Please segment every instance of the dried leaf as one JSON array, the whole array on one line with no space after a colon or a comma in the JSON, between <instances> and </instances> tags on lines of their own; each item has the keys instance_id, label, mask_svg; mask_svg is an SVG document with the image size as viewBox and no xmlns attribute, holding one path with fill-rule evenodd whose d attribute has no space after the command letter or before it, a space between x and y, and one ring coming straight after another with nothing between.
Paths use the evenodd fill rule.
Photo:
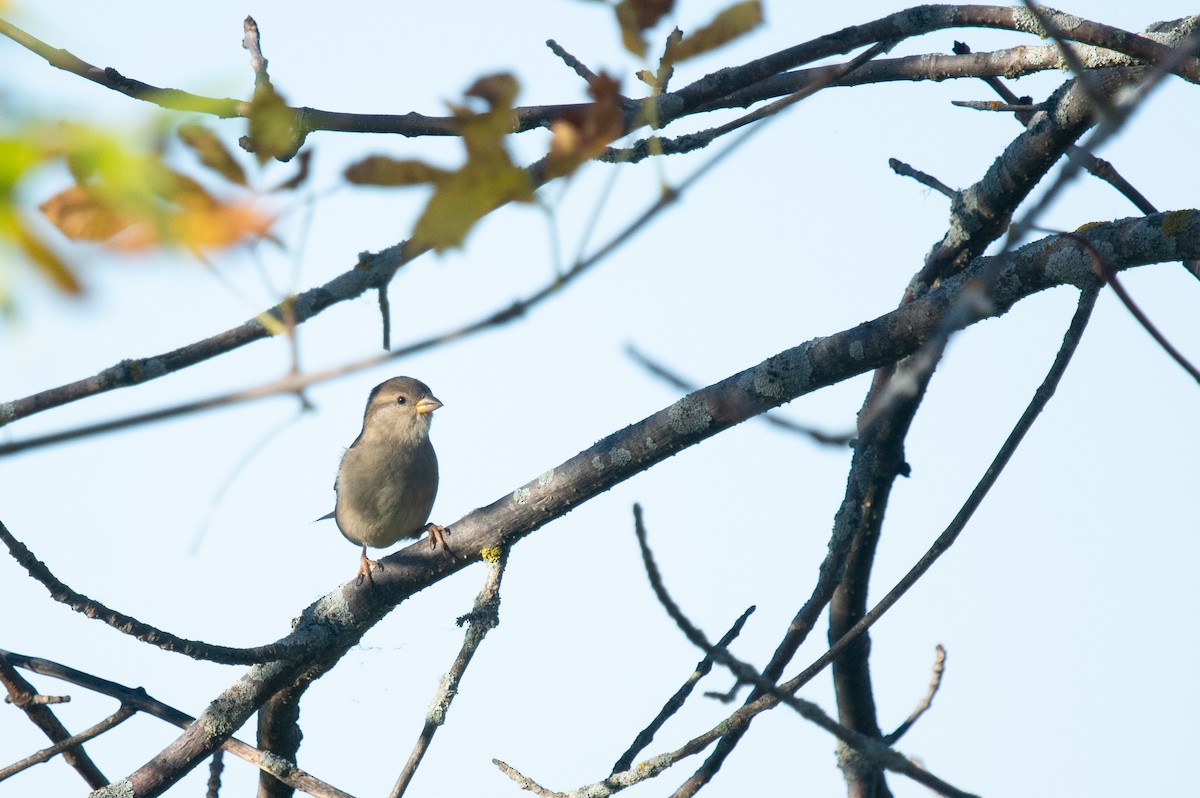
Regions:
<instances>
[{"instance_id":1,"label":"dried leaf","mask_svg":"<svg viewBox=\"0 0 1200 798\"><path fill-rule=\"evenodd\" d=\"M553 137L546 163L547 177L556 177L572 173L579 165L601 153L610 143L625 133L623 100L618 82L606 73L601 73L590 83L589 92L594 101L582 109L566 112L551 124Z\"/></svg>"},{"instance_id":2,"label":"dried leaf","mask_svg":"<svg viewBox=\"0 0 1200 798\"><path fill-rule=\"evenodd\" d=\"M622 36L623 44L627 50L640 58L645 57L647 50L647 45L642 33L656 26L663 16L671 12L674 4L673 0L621 0L615 8L618 23Z\"/></svg>"},{"instance_id":3,"label":"dried leaf","mask_svg":"<svg viewBox=\"0 0 1200 798\"><path fill-rule=\"evenodd\" d=\"M243 186L247 186L247 179L244 171L230 152L216 134L210 129L198 124L190 124L179 127L178 134L180 140L197 154L202 164L231 182Z\"/></svg>"},{"instance_id":4,"label":"dried leaf","mask_svg":"<svg viewBox=\"0 0 1200 798\"><path fill-rule=\"evenodd\" d=\"M713 50L743 35L761 23L763 18L760 0L748 0L730 6L719 13L709 24L686 36L674 48L669 41L663 60L664 64L673 64Z\"/></svg>"},{"instance_id":5,"label":"dried leaf","mask_svg":"<svg viewBox=\"0 0 1200 798\"><path fill-rule=\"evenodd\" d=\"M465 106L451 105L456 127L467 153L467 160L458 170L450 171L418 161L393 159L386 156L371 156L347 168L345 174L348 181L358 184L395 186L430 183L436 188L414 227L410 242L412 246L440 251L461 245L466 235L479 219L498 206L511 201L528 202L533 200L533 186L526 171L513 164L504 142L515 126L512 109L519 89L516 79L506 73L479 78L465 94L482 100L490 107L487 111L477 112Z\"/></svg>"},{"instance_id":6,"label":"dried leaf","mask_svg":"<svg viewBox=\"0 0 1200 798\"><path fill-rule=\"evenodd\" d=\"M347 180L353 184L384 186L403 186L430 183L437 183L451 173L416 160L400 160L381 155L368 157L348 167L344 173Z\"/></svg>"},{"instance_id":7,"label":"dried leaf","mask_svg":"<svg viewBox=\"0 0 1200 798\"><path fill-rule=\"evenodd\" d=\"M292 190L297 188L306 182L310 174L310 165L313 150L310 148L300 152L297 157L297 166L296 173L290 178L275 186L271 191L275 192L287 190Z\"/></svg>"},{"instance_id":8,"label":"dried leaf","mask_svg":"<svg viewBox=\"0 0 1200 798\"><path fill-rule=\"evenodd\" d=\"M38 206L45 218L71 240L82 241L107 241L135 223L135 218L116 210L112 204L104 201L79 185L74 185L52 196Z\"/></svg>"}]
</instances>

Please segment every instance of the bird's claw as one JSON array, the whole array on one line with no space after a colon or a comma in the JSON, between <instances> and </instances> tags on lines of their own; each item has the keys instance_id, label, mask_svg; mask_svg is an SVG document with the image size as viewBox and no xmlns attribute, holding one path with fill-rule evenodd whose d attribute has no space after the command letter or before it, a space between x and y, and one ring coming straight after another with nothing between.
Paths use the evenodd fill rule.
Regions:
<instances>
[{"instance_id":1,"label":"bird's claw","mask_svg":"<svg viewBox=\"0 0 1200 798\"><path fill-rule=\"evenodd\" d=\"M431 523L428 523L425 528L428 533L429 544L430 548L435 548L440 544L445 555L454 559L454 554L450 549L446 541L445 536L451 533L450 528Z\"/></svg>"}]
</instances>

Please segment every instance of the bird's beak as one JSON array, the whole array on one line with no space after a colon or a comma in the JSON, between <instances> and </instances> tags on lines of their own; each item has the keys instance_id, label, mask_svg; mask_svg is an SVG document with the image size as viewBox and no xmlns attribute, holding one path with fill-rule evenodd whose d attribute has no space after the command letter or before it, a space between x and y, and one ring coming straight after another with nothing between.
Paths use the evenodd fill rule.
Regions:
<instances>
[{"instance_id":1,"label":"bird's beak","mask_svg":"<svg viewBox=\"0 0 1200 798\"><path fill-rule=\"evenodd\" d=\"M441 401L433 397L427 397L418 401L415 407L417 414L424 414L431 413L444 405Z\"/></svg>"}]
</instances>

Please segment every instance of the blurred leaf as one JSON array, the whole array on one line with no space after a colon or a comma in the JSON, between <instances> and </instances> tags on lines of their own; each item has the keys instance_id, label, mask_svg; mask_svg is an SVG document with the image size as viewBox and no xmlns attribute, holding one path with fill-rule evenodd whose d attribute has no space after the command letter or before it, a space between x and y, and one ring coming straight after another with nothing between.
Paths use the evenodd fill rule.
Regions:
<instances>
[{"instance_id":1,"label":"blurred leaf","mask_svg":"<svg viewBox=\"0 0 1200 798\"><path fill-rule=\"evenodd\" d=\"M260 165L273 158L285 162L295 156L304 141L295 126L295 113L270 83L261 82L256 85L247 116L249 137L256 158Z\"/></svg>"},{"instance_id":2,"label":"blurred leaf","mask_svg":"<svg viewBox=\"0 0 1200 798\"><path fill-rule=\"evenodd\" d=\"M7 201L16 185L29 169L37 164L46 157L45 152L25 137L0 137L0 197Z\"/></svg>"},{"instance_id":3,"label":"blurred leaf","mask_svg":"<svg viewBox=\"0 0 1200 798\"><path fill-rule=\"evenodd\" d=\"M601 73L590 83L589 92L594 101L581 109L574 109L565 113L552 123L551 130L553 136L546 162L546 175L551 178L571 174L581 164L599 154L613 141L625 133L623 99L617 81L605 73Z\"/></svg>"},{"instance_id":4,"label":"blurred leaf","mask_svg":"<svg viewBox=\"0 0 1200 798\"><path fill-rule=\"evenodd\" d=\"M673 48L669 42L662 62L670 65L710 51L739 37L761 24L763 18L760 0L748 0L730 6L717 14L712 22L691 34L686 36Z\"/></svg>"},{"instance_id":5,"label":"blurred leaf","mask_svg":"<svg viewBox=\"0 0 1200 798\"><path fill-rule=\"evenodd\" d=\"M201 125L189 124L180 126L178 133L180 140L197 154L202 164L231 182L241 186L247 186L247 180L244 171L230 152L212 130Z\"/></svg>"},{"instance_id":6,"label":"blurred leaf","mask_svg":"<svg viewBox=\"0 0 1200 798\"><path fill-rule=\"evenodd\" d=\"M264 215L247 203L232 202L224 203L215 201L211 203L196 203L171 216L170 239L189 247L197 249L224 248L244 241L268 237L273 219Z\"/></svg>"},{"instance_id":7,"label":"blurred leaf","mask_svg":"<svg viewBox=\"0 0 1200 798\"><path fill-rule=\"evenodd\" d=\"M663 16L671 12L674 4L673 0L621 0L615 8L618 23L622 36L623 44L627 50L640 58L646 57L647 45L642 33L656 26Z\"/></svg>"},{"instance_id":8,"label":"blurred leaf","mask_svg":"<svg viewBox=\"0 0 1200 798\"><path fill-rule=\"evenodd\" d=\"M79 185L74 185L56 194L38 206L45 218L71 240L82 241L107 241L134 224L135 218L119 212L110 204L98 199Z\"/></svg>"},{"instance_id":9,"label":"blurred leaf","mask_svg":"<svg viewBox=\"0 0 1200 798\"><path fill-rule=\"evenodd\" d=\"M416 160L399 160L380 155L368 157L348 167L344 173L349 182L362 185L391 186L404 186L439 182L450 173Z\"/></svg>"},{"instance_id":10,"label":"blurred leaf","mask_svg":"<svg viewBox=\"0 0 1200 798\"><path fill-rule=\"evenodd\" d=\"M156 157L126 150L107 140L94 140L85 135L83 143L68 156L76 165L72 171L85 180L52 196L38 207L47 219L71 240L99 242L112 249L124 251L142 250L157 246L176 244L195 249L223 247L268 235L272 220L243 202L223 202L212 195L195 180L171 168Z\"/></svg>"},{"instance_id":11,"label":"blurred leaf","mask_svg":"<svg viewBox=\"0 0 1200 798\"><path fill-rule=\"evenodd\" d=\"M83 288L73 272L46 243L39 238L20 220L16 220L15 238L18 245L24 254L52 284L65 293L77 296L83 294Z\"/></svg>"},{"instance_id":12,"label":"blurred leaf","mask_svg":"<svg viewBox=\"0 0 1200 798\"><path fill-rule=\"evenodd\" d=\"M310 165L312 154L312 148L301 151L298 155L296 173L290 178L274 187L271 191L275 192L294 189L306 182L310 174Z\"/></svg>"},{"instance_id":13,"label":"blurred leaf","mask_svg":"<svg viewBox=\"0 0 1200 798\"><path fill-rule=\"evenodd\" d=\"M399 160L384 156L371 156L347 168L345 175L348 181L358 184L395 186L433 184L434 192L416 223L409 244L419 248L432 248L440 252L448 248L460 246L473 225L491 210L509 201L530 202L533 198L533 186L526 171L512 164L504 140L516 127L512 109L519 90L516 79L505 73L479 78L466 92L467 96L482 99L490 108L485 112L476 112L465 106L450 105L455 125L467 152L466 162L457 170L449 171L416 160Z\"/></svg>"}]
</instances>

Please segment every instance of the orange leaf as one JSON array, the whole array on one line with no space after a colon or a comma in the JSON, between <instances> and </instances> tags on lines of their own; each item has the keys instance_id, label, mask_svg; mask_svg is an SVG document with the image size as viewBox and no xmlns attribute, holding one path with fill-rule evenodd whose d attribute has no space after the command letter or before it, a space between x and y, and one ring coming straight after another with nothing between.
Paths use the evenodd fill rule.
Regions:
<instances>
[{"instance_id":1,"label":"orange leaf","mask_svg":"<svg viewBox=\"0 0 1200 798\"><path fill-rule=\"evenodd\" d=\"M73 185L40 204L39 208L47 219L65 235L72 240L93 241L102 241L110 239L133 224L135 219L118 211L110 204L101 201L90 192L78 185Z\"/></svg>"},{"instance_id":2,"label":"orange leaf","mask_svg":"<svg viewBox=\"0 0 1200 798\"><path fill-rule=\"evenodd\" d=\"M189 247L200 249L227 247L251 239L267 237L273 220L261 214L248 203L213 203L188 208L172 216L170 226L171 239Z\"/></svg>"}]
</instances>

